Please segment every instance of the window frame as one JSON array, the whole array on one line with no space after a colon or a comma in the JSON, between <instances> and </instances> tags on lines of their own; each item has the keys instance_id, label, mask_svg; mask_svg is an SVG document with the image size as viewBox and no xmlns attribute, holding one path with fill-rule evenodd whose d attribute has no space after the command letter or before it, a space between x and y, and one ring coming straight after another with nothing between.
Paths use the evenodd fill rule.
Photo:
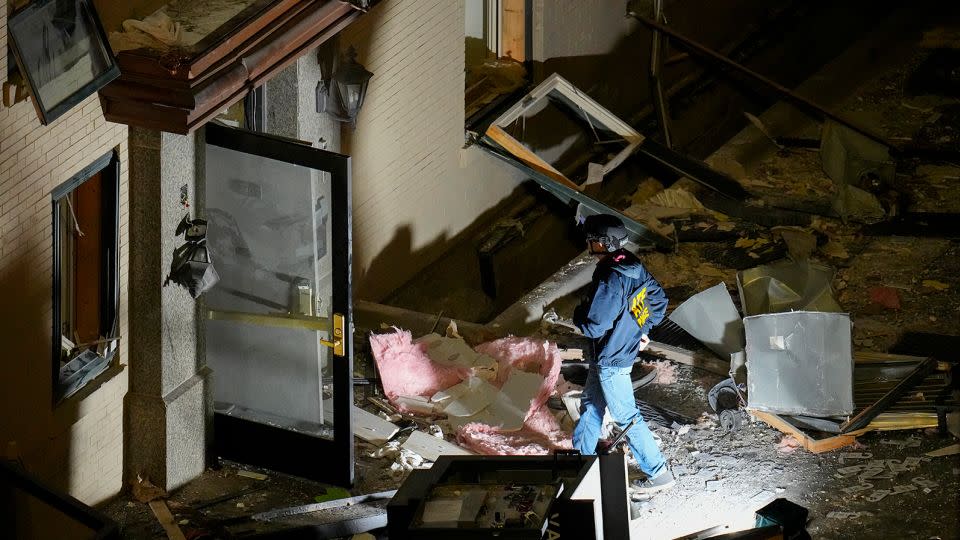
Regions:
<instances>
[{"instance_id":1,"label":"window frame","mask_svg":"<svg viewBox=\"0 0 960 540\"><path fill-rule=\"evenodd\" d=\"M526 165L570 189L580 191L593 182L589 179L581 185L575 183L511 135L505 130L527 112L545 101L555 101L565 105L571 111L582 114L588 122L596 123L607 130L619 135L627 144L617 155L601 166L599 173L600 179L622 163L645 141L645 137L558 74L554 73L503 113L488 126L485 135Z\"/></svg>"},{"instance_id":2,"label":"window frame","mask_svg":"<svg viewBox=\"0 0 960 540\"><path fill-rule=\"evenodd\" d=\"M57 103L46 103L40 95L34 70L28 69L31 58L24 57L22 38L19 28L24 21L29 20L50 5L66 0L35 0L10 14L7 22L8 44L25 84L29 88L37 115L42 125L48 125L120 76L120 69L99 16L92 0L77 0L77 6L86 17L85 29L91 42L91 49L87 51L87 55L97 54L93 49L99 45L103 54L102 61L106 64L103 70L95 74L81 86Z\"/></svg>"},{"instance_id":3,"label":"window frame","mask_svg":"<svg viewBox=\"0 0 960 540\"><path fill-rule=\"evenodd\" d=\"M118 152L114 150L102 156L63 183L51 191L52 239L52 330L51 340L52 380L52 402L55 407L91 383L93 379L86 382L66 396L59 384L62 335L61 302L62 257L61 218L59 208L61 201L94 175L100 173L102 186L102 237L100 303L101 307L100 326L102 331L110 325L107 321L112 320L113 328L108 331L109 337L119 337L119 308L120 286L119 260L120 242L120 161ZM107 368L116 357L115 353L108 362Z\"/></svg>"},{"instance_id":4,"label":"window frame","mask_svg":"<svg viewBox=\"0 0 960 540\"><path fill-rule=\"evenodd\" d=\"M504 105L527 93L533 82L533 27L534 9L533 0L482 0L484 4L483 9L483 39L489 52L496 58L507 56L523 67L525 73L522 83L517 88L501 93L485 104L478 107L471 107L472 103L466 99L469 87L465 85L464 106L465 115L464 122L467 131L482 132L490 120L490 116L502 110ZM523 46L517 50L509 50L513 54L507 55L507 40L514 44L522 40ZM522 16L519 20L515 17L506 17L505 12L522 10ZM517 35L522 32L522 39L516 40ZM465 62L465 72L470 69Z\"/></svg>"}]
</instances>

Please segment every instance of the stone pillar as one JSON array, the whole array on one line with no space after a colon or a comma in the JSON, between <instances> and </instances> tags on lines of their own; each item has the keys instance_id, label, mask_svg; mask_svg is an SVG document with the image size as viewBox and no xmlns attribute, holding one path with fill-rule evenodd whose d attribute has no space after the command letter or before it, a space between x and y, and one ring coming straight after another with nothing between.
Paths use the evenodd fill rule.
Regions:
<instances>
[{"instance_id":1,"label":"stone pillar","mask_svg":"<svg viewBox=\"0 0 960 540\"><path fill-rule=\"evenodd\" d=\"M297 139L308 142L315 147L336 152L340 149L341 135L341 124L325 113L316 113L316 87L321 75L316 49L312 49L305 54L266 83L267 133Z\"/></svg>"},{"instance_id":2,"label":"stone pillar","mask_svg":"<svg viewBox=\"0 0 960 540\"><path fill-rule=\"evenodd\" d=\"M130 210L129 391L125 399L125 475L130 482L139 475L167 490L176 489L203 472L212 417L197 304L185 289L173 284L161 286L169 271L174 249L182 243L182 237L174 236L177 225L186 213L195 215L203 185L203 133L185 136L131 127L129 148ZM190 209L181 204L181 194L184 187Z\"/></svg>"}]
</instances>

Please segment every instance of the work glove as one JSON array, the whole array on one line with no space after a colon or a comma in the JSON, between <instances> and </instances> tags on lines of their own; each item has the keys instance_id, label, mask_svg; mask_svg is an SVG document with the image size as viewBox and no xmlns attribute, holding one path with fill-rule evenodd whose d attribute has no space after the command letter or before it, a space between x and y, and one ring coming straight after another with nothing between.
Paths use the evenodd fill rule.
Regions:
<instances>
[{"instance_id":1,"label":"work glove","mask_svg":"<svg viewBox=\"0 0 960 540\"><path fill-rule=\"evenodd\" d=\"M639 351L643 351L646 349L650 342L650 340L647 334L643 334L640 340Z\"/></svg>"},{"instance_id":2,"label":"work glove","mask_svg":"<svg viewBox=\"0 0 960 540\"><path fill-rule=\"evenodd\" d=\"M560 326L572 330L577 333L581 332L571 320L561 318L552 308L543 314L542 318L542 322L546 326Z\"/></svg>"}]
</instances>

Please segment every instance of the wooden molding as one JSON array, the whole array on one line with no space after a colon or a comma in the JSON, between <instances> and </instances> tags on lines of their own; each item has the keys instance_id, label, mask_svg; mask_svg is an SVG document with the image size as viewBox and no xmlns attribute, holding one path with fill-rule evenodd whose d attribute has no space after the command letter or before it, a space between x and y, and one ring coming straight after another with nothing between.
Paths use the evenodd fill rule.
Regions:
<instances>
[{"instance_id":1,"label":"wooden molding","mask_svg":"<svg viewBox=\"0 0 960 540\"><path fill-rule=\"evenodd\" d=\"M363 13L349 3L339 0L261 0L223 26L230 31L216 31L196 45L197 52L190 50L163 53L139 49L117 54L121 76L99 92L105 117L108 121L181 134L192 132L294 61L308 50L333 36Z\"/></svg>"}]
</instances>

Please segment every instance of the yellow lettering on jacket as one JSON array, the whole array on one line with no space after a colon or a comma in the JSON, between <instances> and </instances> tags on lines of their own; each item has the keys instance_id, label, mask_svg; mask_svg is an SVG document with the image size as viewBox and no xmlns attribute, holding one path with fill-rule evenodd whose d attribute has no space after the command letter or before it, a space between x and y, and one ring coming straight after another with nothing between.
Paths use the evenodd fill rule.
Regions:
<instances>
[{"instance_id":1,"label":"yellow lettering on jacket","mask_svg":"<svg viewBox=\"0 0 960 540\"><path fill-rule=\"evenodd\" d=\"M645 287L632 299L630 309L631 313L640 327L643 327L649 316L649 310L645 303L647 288Z\"/></svg>"}]
</instances>

